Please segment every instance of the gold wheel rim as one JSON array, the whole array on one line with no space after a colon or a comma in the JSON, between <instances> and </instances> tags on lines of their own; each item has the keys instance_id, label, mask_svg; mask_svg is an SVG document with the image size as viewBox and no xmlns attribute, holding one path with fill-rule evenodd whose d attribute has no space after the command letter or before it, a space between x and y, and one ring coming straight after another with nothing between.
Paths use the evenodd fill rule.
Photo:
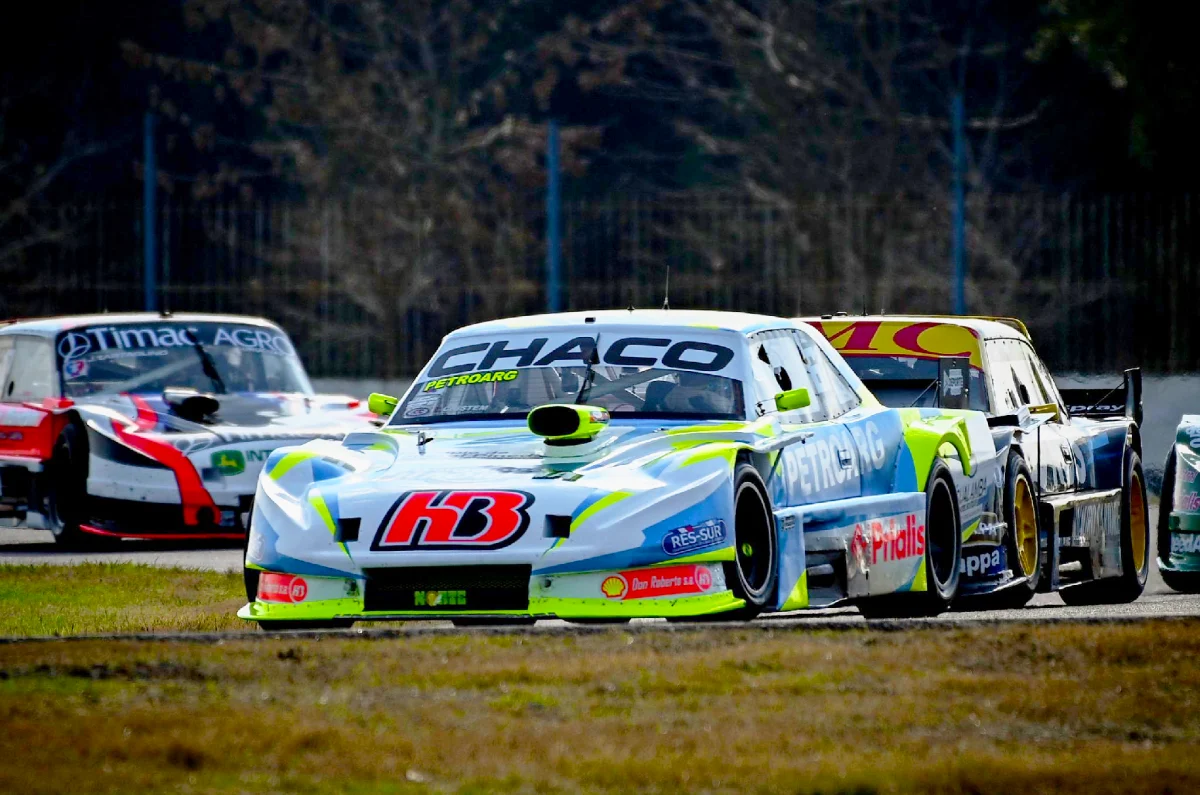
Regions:
<instances>
[{"instance_id":1,"label":"gold wheel rim","mask_svg":"<svg viewBox=\"0 0 1200 795\"><path fill-rule=\"evenodd\" d=\"M1036 569L1038 555L1036 517L1034 503L1028 479L1022 476L1017 481L1014 498L1014 529L1017 554L1022 576L1030 577Z\"/></svg>"},{"instance_id":2,"label":"gold wheel rim","mask_svg":"<svg viewBox=\"0 0 1200 795\"><path fill-rule=\"evenodd\" d=\"M1146 533L1147 524L1142 484L1140 475L1135 472L1131 484L1130 503L1130 527L1132 536L1131 541L1133 559L1137 572L1141 572L1146 562L1147 532Z\"/></svg>"}]
</instances>

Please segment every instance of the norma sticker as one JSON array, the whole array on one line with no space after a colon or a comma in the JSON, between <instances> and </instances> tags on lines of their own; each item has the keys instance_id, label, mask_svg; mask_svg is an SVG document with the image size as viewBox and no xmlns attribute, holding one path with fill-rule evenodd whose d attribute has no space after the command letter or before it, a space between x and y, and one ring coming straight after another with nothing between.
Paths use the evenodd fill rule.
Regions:
<instances>
[{"instance_id":1,"label":"norma sticker","mask_svg":"<svg viewBox=\"0 0 1200 795\"><path fill-rule=\"evenodd\" d=\"M414 591L414 608L431 608L445 606L467 606L466 590L450 590L446 591L428 590L428 591Z\"/></svg>"},{"instance_id":2,"label":"norma sticker","mask_svg":"<svg viewBox=\"0 0 1200 795\"><path fill-rule=\"evenodd\" d=\"M303 602L307 598L308 588L306 581L302 577L268 572L262 572L259 577L258 600L266 602L291 603Z\"/></svg>"},{"instance_id":3,"label":"norma sticker","mask_svg":"<svg viewBox=\"0 0 1200 795\"><path fill-rule=\"evenodd\" d=\"M698 524L685 526L671 530L662 538L662 548L665 553L672 556L681 555L724 544L729 537L724 522L718 519L711 519Z\"/></svg>"},{"instance_id":4,"label":"norma sticker","mask_svg":"<svg viewBox=\"0 0 1200 795\"><path fill-rule=\"evenodd\" d=\"M601 591L607 598L626 600L647 598L704 594L711 590L713 583L711 572L705 566L691 565L682 565L640 570L624 571L606 578L601 584Z\"/></svg>"}]
</instances>

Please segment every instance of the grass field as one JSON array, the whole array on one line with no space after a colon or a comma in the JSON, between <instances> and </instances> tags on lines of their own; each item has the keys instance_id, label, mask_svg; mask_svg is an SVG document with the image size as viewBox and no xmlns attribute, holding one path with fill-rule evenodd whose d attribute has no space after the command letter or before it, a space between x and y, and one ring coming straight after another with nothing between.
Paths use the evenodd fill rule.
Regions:
<instances>
[{"instance_id":1,"label":"grass field","mask_svg":"<svg viewBox=\"0 0 1200 795\"><path fill-rule=\"evenodd\" d=\"M0 790L139 791L143 790L548 792L563 791L855 792L1191 791L1200 788L1200 666L1200 622L1162 620L1145 624L1012 626L884 632L690 628L673 632L607 631L579 634L426 634L394 639L229 640L219 644L88 641L0 645Z\"/></svg>"},{"instance_id":2,"label":"grass field","mask_svg":"<svg viewBox=\"0 0 1200 795\"><path fill-rule=\"evenodd\" d=\"M123 563L106 564L91 563L74 566L42 565L38 566L18 565L0 566L0 636L71 635L117 632L253 630L254 626L235 618L236 610L246 601L241 573L224 573Z\"/></svg>"}]
</instances>

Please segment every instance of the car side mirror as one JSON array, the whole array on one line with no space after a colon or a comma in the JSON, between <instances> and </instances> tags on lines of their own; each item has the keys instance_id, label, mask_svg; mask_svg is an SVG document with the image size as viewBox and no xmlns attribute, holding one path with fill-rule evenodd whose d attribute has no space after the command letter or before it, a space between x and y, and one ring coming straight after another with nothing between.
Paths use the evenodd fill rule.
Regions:
<instances>
[{"instance_id":1,"label":"car side mirror","mask_svg":"<svg viewBox=\"0 0 1200 795\"><path fill-rule=\"evenodd\" d=\"M373 413L385 416L390 415L395 409L399 400L395 397L379 393L370 393L368 400L368 409Z\"/></svg>"},{"instance_id":2,"label":"car side mirror","mask_svg":"<svg viewBox=\"0 0 1200 795\"><path fill-rule=\"evenodd\" d=\"M808 389L804 388L798 388L779 393L774 398L776 410L783 412L804 408L811 406L811 397Z\"/></svg>"}]
</instances>

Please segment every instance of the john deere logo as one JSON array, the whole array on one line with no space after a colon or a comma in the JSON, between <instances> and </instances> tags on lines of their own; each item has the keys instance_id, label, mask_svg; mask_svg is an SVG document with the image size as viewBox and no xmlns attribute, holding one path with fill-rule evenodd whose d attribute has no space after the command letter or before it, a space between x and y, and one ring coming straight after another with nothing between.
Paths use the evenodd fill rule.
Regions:
<instances>
[{"instance_id":1,"label":"john deere logo","mask_svg":"<svg viewBox=\"0 0 1200 795\"><path fill-rule=\"evenodd\" d=\"M214 468L223 475L234 475L241 474L245 469L245 458L242 452L237 450L230 450L226 451L220 451L212 453L212 463Z\"/></svg>"}]
</instances>

